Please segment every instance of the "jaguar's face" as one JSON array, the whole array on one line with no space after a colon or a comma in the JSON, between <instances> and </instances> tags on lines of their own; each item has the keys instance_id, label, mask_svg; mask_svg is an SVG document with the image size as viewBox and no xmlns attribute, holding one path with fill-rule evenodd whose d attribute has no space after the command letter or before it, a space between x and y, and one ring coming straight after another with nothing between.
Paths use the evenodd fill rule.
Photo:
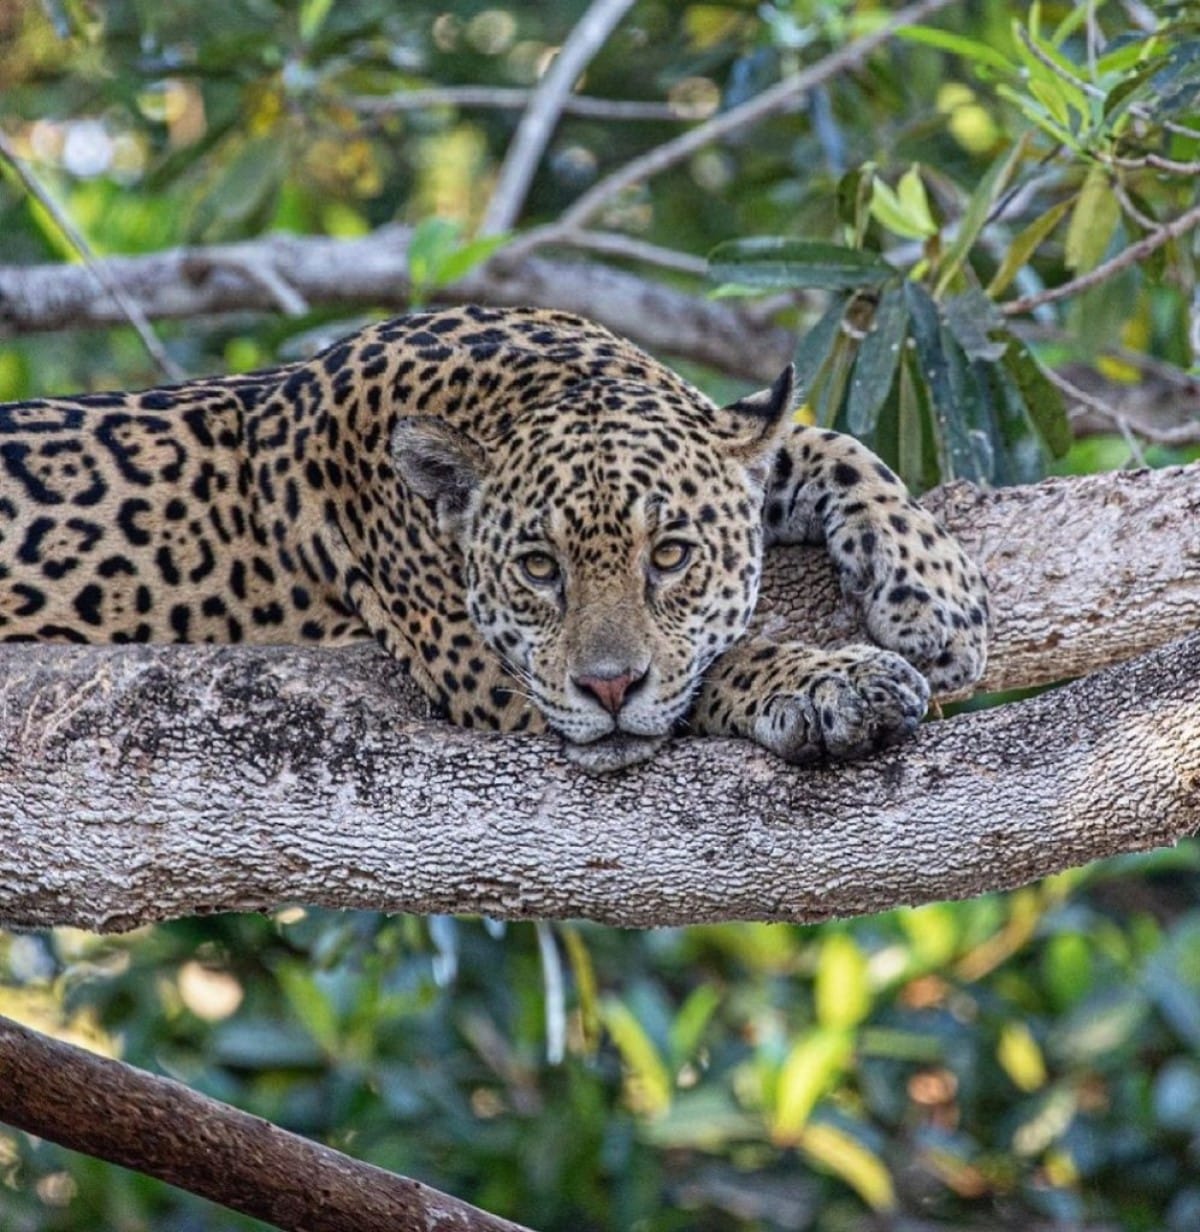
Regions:
<instances>
[{"instance_id":1,"label":"jaguar's face","mask_svg":"<svg viewBox=\"0 0 1200 1232\"><path fill-rule=\"evenodd\" d=\"M657 404L651 390L616 382L597 382L600 388L524 419L490 454L473 459L474 481L458 522L471 620L580 763L599 769L629 764L647 757L686 714L706 667L746 631L757 597L762 551L761 515L763 459L769 455L779 414L753 403L740 412L703 407L690 413ZM774 398L787 404L791 389Z\"/></svg>"}]
</instances>

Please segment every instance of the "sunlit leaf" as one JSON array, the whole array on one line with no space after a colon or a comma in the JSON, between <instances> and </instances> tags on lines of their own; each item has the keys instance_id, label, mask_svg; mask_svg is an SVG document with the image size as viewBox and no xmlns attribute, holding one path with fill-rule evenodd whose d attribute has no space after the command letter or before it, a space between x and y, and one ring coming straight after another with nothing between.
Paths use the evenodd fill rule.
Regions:
<instances>
[{"instance_id":1,"label":"sunlit leaf","mask_svg":"<svg viewBox=\"0 0 1200 1232\"><path fill-rule=\"evenodd\" d=\"M943 966L953 958L959 947L959 929L954 908L945 903L935 903L916 908L911 908L897 913L897 918L907 937L918 962L922 967L935 968Z\"/></svg>"},{"instance_id":2,"label":"sunlit leaf","mask_svg":"<svg viewBox=\"0 0 1200 1232\"><path fill-rule=\"evenodd\" d=\"M912 187L913 180L908 180L907 202L881 178L875 177L871 202L871 213L884 227L903 238L923 240L937 233L937 226L930 213L922 186L919 196ZM905 177L914 175L912 170Z\"/></svg>"},{"instance_id":3,"label":"sunlit leaf","mask_svg":"<svg viewBox=\"0 0 1200 1232\"><path fill-rule=\"evenodd\" d=\"M852 1188L873 1211L889 1211L895 1207L896 1197L890 1173L882 1160L861 1141L833 1125L821 1123L806 1126L799 1137L798 1146L807 1157L832 1172Z\"/></svg>"},{"instance_id":4,"label":"sunlit leaf","mask_svg":"<svg viewBox=\"0 0 1200 1232\"><path fill-rule=\"evenodd\" d=\"M588 1054L594 1054L599 1042L602 1017L597 982L591 956L585 941L577 928L569 923L563 923L559 931L568 956L579 1004L579 1011L585 1049Z\"/></svg>"},{"instance_id":5,"label":"sunlit leaf","mask_svg":"<svg viewBox=\"0 0 1200 1232\"><path fill-rule=\"evenodd\" d=\"M654 1044L637 1019L623 1003L615 998L605 998L600 1005L603 1022L621 1056L625 1072L625 1087L627 1099L634 1110L648 1116L657 1116L666 1111L671 1101L672 1081L665 1064Z\"/></svg>"},{"instance_id":6,"label":"sunlit leaf","mask_svg":"<svg viewBox=\"0 0 1200 1232\"><path fill-rule=\"evenodd\" d=\"M817 1021L824 1027L838 1029L853 1028L870 1013L872 998L868 980L867 959L849 933L832 933L822 944L815 977L814 996Z\"/></svg>"},{"instance_id":7,"label":"sunlit leaf","mask_svg":"<svg viewBox=\"0 0 1200 1232\"><path fill-rule=\"evenodd\" d=\"M819 1028L806 1033L792 1047L785 1060L776 1085L774 1112L770 1122L774 1141L784 1144L796 1142L818 1100L830 1089L852 1056L853 1039L849 1032L830 1028Z\"/></svg>"},{"instance_id":8,"label":"sunlit leaf","mask_svg":"<svg viewBox=\"0 0 1200 1232\"><path fill-rule=\"evenodd\" d=\"M808 288L836 290L878 286L895 276L895 269L877 255L836 245L773 237L757 237L721 243L709 255L709 276L713 281L765 288Z\"/></svg>"},{"instance_id":9,"label":"sunlit leaf","mask_svg":"<svg viewBox=\"0 0 1200 1232\"><path fill-rule=\"evenodd\" d=\"M997 1059L1009 1077L1018 1088L1027 1093L1035 1091L1044 1085L1047 1079L1046 1067L1042 1052L1027 1024L1021 1021L1010 1021L1003 1025L997 1047Z\"/></svg>"}]
</instances>

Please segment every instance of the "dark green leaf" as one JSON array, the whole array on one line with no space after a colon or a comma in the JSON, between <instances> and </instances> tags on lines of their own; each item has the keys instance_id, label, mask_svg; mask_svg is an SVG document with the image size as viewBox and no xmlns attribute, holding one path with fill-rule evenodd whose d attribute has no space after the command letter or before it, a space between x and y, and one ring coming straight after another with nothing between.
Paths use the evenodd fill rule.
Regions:
<instances>
[{"instance_id":1,"label":"dark green leaf","mask_svg":"<svg viewBox=\"0 0 1200 1232\"><path fill-rule=\"evenodd\" d=\"M800 404L811 404L824 368L831 357L835 343L839 335L841 322L848 302L845 296L835 298L823 315L801 340L795 353L794 360L797 384L797 396Z\"/></svg>"},{"instance_id":2,"label":"dark green leaf","mask_svg":"<svg viewBox=\"0 0 1200 1232\"><path fill-rule=\"evenodd\" d=\"M1018 339L1012 339L1003 360L1004 367L1018 388L1027 407L1032 421L1054 457L1063 457L1071 445L1072 433L1061 393L1046 376L1028 349Z\"/></svg>"},{"instance_id":3,"label":"dark green leaf","mask_svg":"<svg viewBox=\"0 0 1200 1232\"><path fill-rule=\"evenodd\" d=\"M873 431L880 409L890 390L908 328L908 313L902 285L897 281L885 289L875 313L871 328L859 347L846 410L846 424L850 432L860 436Z\"/></svg>"},{"instance_id":4,"label":"dark green leaf","mask_svg":"<svg viewBox=\"0 0 1200 1232\"><path fill-rule=\"evenodd\" d=\"M1005 321L991 300L980 290L973 288L965 292L947 299L942 306L942 318L955 339L969 358L996 361L1003 356L1007 348L1006 338L997 339L991 336L995 332L1005 330Z\"/></svg>"},{"instance_id":5,"label":"dark green leaf","mask_svg":"<svg viewBox=\"0 0 1200 1232\"><path fill-rule=\"evenodd\" d=\"M732 282L764 288L806 288L836 290L878 287L895 276L896 270L877 255L839 246L777 237L759 237L722 243L709 254L709 278L719 283Z\"/></svg>"}]
</instances>

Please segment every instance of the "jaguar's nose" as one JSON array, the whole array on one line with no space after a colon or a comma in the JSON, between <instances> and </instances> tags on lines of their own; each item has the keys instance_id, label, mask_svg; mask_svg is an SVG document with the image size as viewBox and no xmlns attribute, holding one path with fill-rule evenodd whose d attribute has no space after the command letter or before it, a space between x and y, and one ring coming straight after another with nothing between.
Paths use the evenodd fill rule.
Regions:
<instances>
[{"instance_id":1,"label":"jaguar's nose","mask_svg":"<svg viewBox=\"0 0 1200 1232\"><path fill-rule=\"evenodd\" d=\"M606 711L616 716L628 697L644 682L648 669L634 670L627 669L614 674L591 674L572 677L574 683L581 691L591 694Z\"/></svg>"}]
</instances>

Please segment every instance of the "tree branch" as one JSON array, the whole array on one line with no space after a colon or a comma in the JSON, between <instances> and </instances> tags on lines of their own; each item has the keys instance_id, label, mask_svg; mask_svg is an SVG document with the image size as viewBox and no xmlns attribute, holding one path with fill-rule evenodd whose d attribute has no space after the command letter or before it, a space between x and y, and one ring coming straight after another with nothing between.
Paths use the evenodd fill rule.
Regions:
<instances>
[{"instance_id":1,"label":"tree branch","mask_svg":"<svg viewBox=\"0 0 1200 1232\"><path fill-rule=\"evenodd\" d=\"M393 224L356 240L278 234L242 243L174 249L147 256L111 258L98 264L151 319L188 319L235 311L279 311L281 284L288 288L288 309L331 304L406 308L411 288L406 261L410 229ZM763 322L755 307L718 303L598 263L527 257L503 267L479 266L461 280L434 293L434 298L448 302L468 300L495 305L537 304L580 313L613 328L651 350L700 361L728 373L765 382L774 379L795 348L791 332ZM120 324L126 320L120 306L78 265L0 266L0 336L84 326Z\"/></svg>"},{"instance_id":2,"label":"tree branch","mask_svg":"<svg viewBox=\"0 0 1200 1232\"><path fill-rule=\"evenodd\" d=\"M496 185L479 228L480 235L495 235L506 231L515 224L540 158L556 126L566 100L581 72L599 50L632 4L634 0L594 0L571 32L533 92L499 172Z\"/></svg>"},{"instance_id":3,"label":"tree branch","mask_svg":"<svg viewBox=\"0 0 1200 1232\"><path fill-rule=\"evenodd\" d=\"M525 88L465 85L416 89L378 96L355 96L347 104L360 115L381 116L447 106L504 110L523 110L529 103L534 91ZM569 93L562 102L561 113L587 118L621 121L690 122L696 118L684 107L667 102L610 99Z\"/></svg>"},{"instance_id":4,"label":"tree branch","mask_svg":"<svg viewBox=\"0 0 1200 1232\"><path fill-rule=\"evenodd\" d=\"M267 909L282 901L415 912L480 912L508 918L577 916L633 927L737 919L813 920L1001 889L1104 855L1169 843L1200 826L1200 466L1049 482L985 495L961 483L938 495L947 523L981 558L992 584L997 624L991 687L1057 679L1161 645L1141 658L1026 702L925 726L909 744L853 766L795 771L742 741L677 740L652 764L605 780L580 776L548 737L487 737L434 722L399 667L370 647L348 652L262 647L6 647L0 654L0 925L70 924L108 930L210 911ZM763 619L816 638L851 632L822 552L797 549L772 553L763 602Z\"/></svg>"},{"instance_id":5,"label":"tree branch","mask_svg":"<svg viewBox=\"0 0 1200 1232\"><path fill-rule=\"evenodd\" d=\"M52 1039L0 1016L0 1120L64 1146L145 1173L237 1211L267 1221L288 1232L529 1232L520 1226L494 1216L421 1183L356 1160L161 1077Z\"/></svg>"}]
</instances>

